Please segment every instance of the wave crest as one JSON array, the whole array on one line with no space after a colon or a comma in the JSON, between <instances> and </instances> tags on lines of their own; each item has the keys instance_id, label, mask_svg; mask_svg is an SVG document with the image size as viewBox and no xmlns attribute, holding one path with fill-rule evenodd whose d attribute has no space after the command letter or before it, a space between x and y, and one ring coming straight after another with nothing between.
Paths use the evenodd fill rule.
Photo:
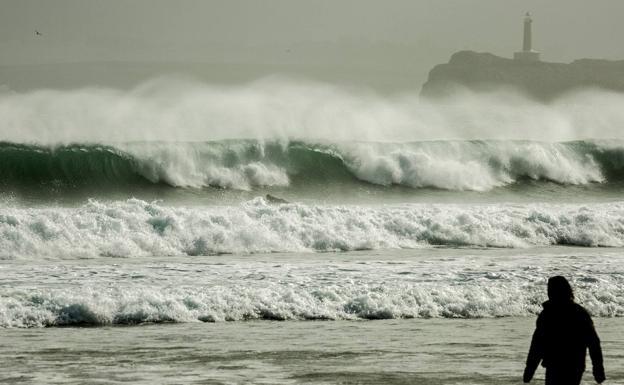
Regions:
<instances>
[{"instance_id":1,"label":"wave crest","mask_svg":"<svg viewBox=\"0 0 624 385\"><path fill-rule=\"evenodd\" d=\"M304 185L313 181L325 183L367 183L384 186L399 185L414 188L435 188L451 190L487 191L526 180L549 181L564 184L585 184L618 181L624 168L624 143L601 144L592 142L551 143L504 141L459 141L419 142L402 144L384 143L351 143L261 142L250 140L195 143L131 143L111 145L73 145L53 147L7 143L0 143L0 176L7 190L14 185L27 184L36 186L52 184L67 187L98 185L162 184L174 187L214 187L249 190L259 187Z\"/></svg>"}]
</instances>

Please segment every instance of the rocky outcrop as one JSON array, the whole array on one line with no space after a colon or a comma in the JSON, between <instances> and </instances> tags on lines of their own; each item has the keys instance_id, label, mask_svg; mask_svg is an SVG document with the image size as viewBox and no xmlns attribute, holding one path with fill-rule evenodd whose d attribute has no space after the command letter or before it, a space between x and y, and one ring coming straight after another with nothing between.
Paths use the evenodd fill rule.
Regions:
<instances>
[{"instance_id":1,"label":"rocky outcrop","mask_svg":"<svg viewBox=\"0 0 624 385\"><path fill-rule=\"evenodd\" d=\"M502 88L508 88L512 87L537 99L544 100L550 100L566 92L584 88L599 88L613 91L624 92L624 60L618 61L591 59L581 59L568 64L562 63L536 62L525 62L499 57L489 53L480 53L469 51L461 51L452 55L449 63L435 66L430 72L427 82L422 86L421 95L428 98L441 98L450 96L462 90L468 90L478 92L487 92Z\"/></svg>"}]
</instances>

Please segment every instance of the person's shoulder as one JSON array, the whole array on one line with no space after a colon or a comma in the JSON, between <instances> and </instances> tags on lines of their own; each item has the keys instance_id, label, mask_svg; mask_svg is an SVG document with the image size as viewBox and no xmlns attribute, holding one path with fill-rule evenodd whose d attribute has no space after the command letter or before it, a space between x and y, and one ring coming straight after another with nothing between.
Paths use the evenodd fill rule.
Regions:
<instances>
[{"instance_id":1,"label":"person's shoulder","mask_svg":"<svg viewBox=\"0 0 624 385\"><path fill-rule=\"evenodd\" d=\"M591 316L588 310L586 309L581 305L577 303L573 303L573 307L574 311L579 318L585 320L587 320L591 322Z\"/></svg>"},{"instance_id":2,"label":"person's shoulder","mask_svg":"<svg viewBox=\"0 0 624 385\"><path fill-rule=\"evenodd\" d=\"M548 300L542 303L542 309L539 314L539 316L547 315L552 312L553 305L551 301L549 300Z\"/></svg>"},{"instance_id":3,"label":"person's shoulder","mask_svg":"<svg viewBox=\"0 0 624 385\"><path fill-rule=\"evenodd\" d=\"M589 312L581 305L575 302L573 302L572 305L575 311L576 311L583 314L589 315Z\"/></svg>"},{"instance_id":4,"label":"person's shoulder","mask_svg":"<svg viewBox=\"0 0 624 385\"><path fill-rule=\"evenodd\" d=\"M536 322L537 326L543 325L546 320L546 319L550 318L551 310L549 305L549 301L547 301L542 304L543 309L541 311L538 315Z\"/></svg>"}]
</instances>

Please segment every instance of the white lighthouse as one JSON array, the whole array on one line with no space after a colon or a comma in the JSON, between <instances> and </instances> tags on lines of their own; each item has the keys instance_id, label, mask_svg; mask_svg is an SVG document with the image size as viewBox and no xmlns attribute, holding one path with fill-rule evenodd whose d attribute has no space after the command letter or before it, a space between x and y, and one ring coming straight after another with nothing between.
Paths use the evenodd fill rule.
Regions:
<instances>
[{"instance_id":1,"label":"white lighthouse","mask_svg":"<svg viewBox=\"0 0 624 385\"><path fill-rule=\"evenodd\" d=\"M530 62L536 62L540 60L539 56L539 52L532 49L532 21L533 21L529 12L527 12L524 19L524 23L523 42L522 51L516 52L514 54L514 59L519 61Z\"/></svg>"}]
</instances>

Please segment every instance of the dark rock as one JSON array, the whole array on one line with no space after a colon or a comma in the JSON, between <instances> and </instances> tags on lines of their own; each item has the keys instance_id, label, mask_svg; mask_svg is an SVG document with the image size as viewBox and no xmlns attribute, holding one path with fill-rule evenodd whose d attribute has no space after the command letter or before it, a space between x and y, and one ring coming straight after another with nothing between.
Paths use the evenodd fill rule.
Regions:
<instances>
[{"instance_id":1,"label":"dark rock","mask_svg":"<svg viewBox=\"0 0 624 385\"><path fill-rule=\"evenodd\" d=\"M585 59L577 60L571 63L527 62L499 57L489 53L479 53L471 51L461 51L452 55L449 63L435 66L430 72L427 82L422 86L421 95L427 98L442 98L451 96L463 90L478 92L488 92L503 88L513 88L534 98L544 101L551 100L564 93L583 88L597 88L611 91L624 92L624 60L618 61L591 59Z\"/></svg>"}]
</instances>

